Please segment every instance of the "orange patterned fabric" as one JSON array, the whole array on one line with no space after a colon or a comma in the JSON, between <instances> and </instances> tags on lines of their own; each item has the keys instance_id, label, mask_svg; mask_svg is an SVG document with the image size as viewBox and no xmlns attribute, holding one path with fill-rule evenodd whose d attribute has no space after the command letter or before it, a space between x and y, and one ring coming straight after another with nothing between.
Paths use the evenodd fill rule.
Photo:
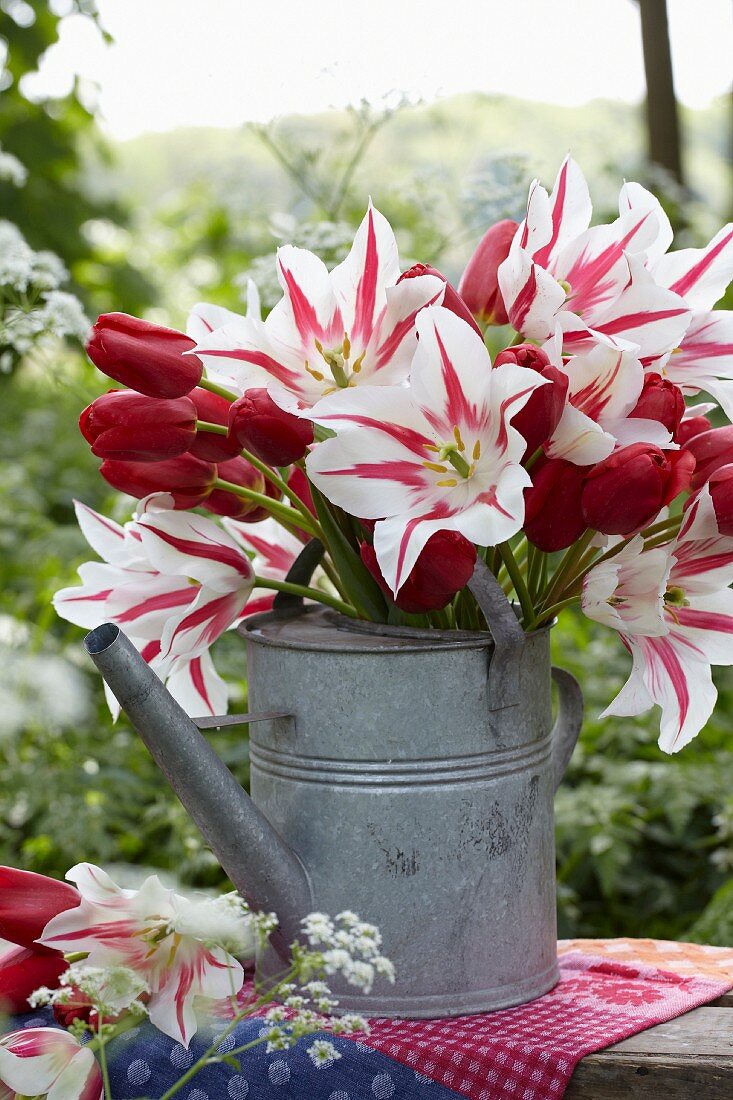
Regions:
<instances>
[{"instance_id":1,"label":"orange patterned fabric","mask_svg":"<svg viewBox=\"0 0 733 1100\"><path fill-rule=\"evenodd\" d=\"M707 977L715 979L728 979L733 983L733 948L707 946L699 944L650 939L619 938L615 939L589 939L561 940L558 944L559 956L575 951L594 956L604 956L611 960L622 962L642 963L648 966L669 970L686 977Z\"/></svg>"}]
</instances>

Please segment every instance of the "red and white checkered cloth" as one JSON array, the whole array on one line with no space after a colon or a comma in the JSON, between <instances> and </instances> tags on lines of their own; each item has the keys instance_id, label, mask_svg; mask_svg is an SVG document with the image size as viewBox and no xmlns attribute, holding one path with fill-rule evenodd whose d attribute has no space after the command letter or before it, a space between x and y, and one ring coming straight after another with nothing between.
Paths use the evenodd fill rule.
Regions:
<instances>
[{"instance_id":1,"label":"red and white checkered cloth","mask_svg":"<svg viewBox=\"0 0 733 1100\"><path fill-rule=\"evenodd\" d=\"M372 1020L370 1036L358 1040L471 1100L560 1100L580 1058L717 998L733 987L733 950L646 940L616 940L608 941L574 941L560 945L561 982L548 994L522 1006L485 1014L433 1020Z\"/></svg>"}]
</instances>

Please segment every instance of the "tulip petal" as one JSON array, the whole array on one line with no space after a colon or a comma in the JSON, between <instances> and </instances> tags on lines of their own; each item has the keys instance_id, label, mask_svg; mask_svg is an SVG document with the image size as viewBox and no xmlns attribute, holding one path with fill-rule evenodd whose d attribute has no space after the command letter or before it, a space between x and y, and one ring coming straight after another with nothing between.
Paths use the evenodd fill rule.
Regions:
<instances>
[{"instance_id":1,"label":"tulip petal","mask_svg":"<svg viewBox=\"0 0 733 1100\"><path fill-rule=\"evenodd\" d=\"M104 604L104 616L110 621L115 622L140 640L158 640L168 620L190 604L196 598L197 589L185 578L151 573L148 578L139 582L123 583L111 590Z\"/></svg>"},{"instance_id":2,"label":"tulip petal","mask_svg":"<svg viewBox=\"0 0 733 1100\"><path fill-rule=\"evenodd\" d=\"M80 900L78 892L65 883L36 873L8 867L0 867L0 937L22 946L31 946L41 933L48 921L58 913L78 905Z\"/></svg>"},{"instance_id":3,"label":"tulip petal","mask_svg":"<svg viewBox=\"0 0 733 1100\"><path fill-rule=\"evenodd\" d=\"M594 323L593 328L608 337L621 339L638 345L641 360L651 359L663 355L679 345L690 321L691 311L681 297L657 284L644 267L641 257L627 255L630 277L625 289ZM581 324L573 323L572 315L568 314L561 318L565 335L565 346L579 350L588 343L588 330Z\"/></svg>"},{"instance_id":4,"label":"tulip petal","mask_svg":"<svg viewBox=\"0 0 733 1100\"><path fill-rule=\"evenodd\" d=\"M683 298L695 310L710 310L724 293L733 276L733 223L729 223L718 232L708 245L701 249L685 249L663 255L654 267L654 277L657 283L668 288Z\"/></svg>"},{"instance_id":5,"label":"tulip petal","mask_svg":"<svg viewBox=\"0 0 733 1100\"><path fill-rule=\"evenodd\" d=\"M668 613L682 633L710 663L718 665L733 665L733 589L724 589L707 595L694 595L689 601L689 606L669 609Z\"/></svg>"},{"instance_id":6,"label":"tulip petal","mask_svg":"<svg viewBox=\"0 0 733 1100\"><path fill-rule=\"evenodd\" d=\"M188 317L186 328L186 332L189 337L197 342L203 340L211 333L228 324L237 323L243 320L243 316L221 306L200 302L194 305Z\"/></svg>"},{"instance_id":7,"label":"tulip petal","mask_svg":"<svg viewBox=\"0 0 733 1100\"><path fill-rule=\"evenodd\" d=\"M626 251L634 254L643 252L648 265L653 265L669 248L673 239L673 230L667 215L658 199L648 190L636 182L626 182L621 189L619 197L619 220L616 224L621 231L620 238Z\"/></svg>"},{"instance_id":8,"label":"tulip petal","mask_svg":"<svg viewBox=\"0 0 733 1100\"><path fill-rule=\"evenodd\" d=\"M191 577L217 592L226 593L252 582L252 569L249 559L219 525L207 518L189 513L175 512L160 512L141 516L138 524L144 548L154 566L164 574Z\"/></svg>"},{"instance_id":9,"label":"tulip petal","mask_svg":"<svg viewBox=\"0 0 733 1100\"><path fill-rule=\"evenodd\" d=\"M589 225L592 212L592 205L586 180L578 164L568 155L563 162L556 178L550 201L551 232L549 240L541 248L534 250L534 260L543 267L550 266L553 259L567 242L581 234Z\"/></svg>"},{"instance_id":10,"label":"tulip petal","mask_svg":"<svg viewBox=\"0 0 733 1100\"><path fill-rule=\"evenodd\" d=\"M498 269L498 281L509 319L516 330L524 336L532 339L545 340L554 332L556 315L565 302L566 292L546 270L533 261L529 253L517 245L516 237L508 256Z\"/></svg>"},{"instance_id":11,"label":"tulip petal","mask_svg":"<svg viewBox=\"0 0 733 1100\"><path fill-rule=\"evenodd\" d=\"M80 528L87 542L105 562L124 568L135 567L136 555L124 528L109 518L101 515L82 502L75 500L74 505L76 517Z\"/></svg>"},{"instance_id":12,"label":"tulip petal","mask_svg":"<svg viewBox=\"0 0 733 1100\"><path fill-rule=\"evenodd\" d=\"M397 245L392 228L387 220L370 202L367 212L358 229L349 256L331 272L332 285L339 304L344 325L353 345L363 350L368 344L377 321L384 309L386 288L394 286L400 274Z\"/></svg>"},{"instance_id":13,"label":"tulip petal","mask_svg":"<svg viewBox=\"0 0 733 1100\"><path fill-rule=\"evenodd\" d=\"M379 318L366 351L360 379L371 384L397 384L406 380L417 344L417 337L415 328L416 318L423 308L442 303L445 293L445 283L434 275L423 275L407 279L386 290L386 308Z\"/></svg>"},{"instance_id":14,"label":"tulip petal","mask_svg":"<svg viewBox=\"0 0 733 1100\"><path fill-rule=\"evenodd\" d=\"M277 324L269 323L268 331L287 346L300 349L306 358L316 356L315 341L319 342L327 349L342 341L345 328L329 272L321 259L308 250L287 245L278 249L277 258L278 279L285 295L275 314Z\"/></svg>"},{"instance_id":15,"label":"tulip petal","mask_svg":"<svg viewBox=\"0 0 733 1100\"><path fill-rule=\"evenodd\" d=\"M569 403L565 409L552 437L545 446L546 455L551 459L561 458L580 466L590 465L601 461L612 453L615 446L615 437L603 429L600 424Z\"/></svg>"},{"instance_id":16,"label":"tulip petal","mask_svg":"<svg viewBox=\"0 0 733 1100\"><path fill-rule=\"evenodd\" d=\"M204 587L199 589L196 598L185 613L167 622L161 640L161 656L163 660L181 657L194 658L202 655L232 624L242 613L253 585L253 577L250 582L224 594Z\"/></svg>"},{"instance_id":17,"label":"tulip petal","mask_svg":"<svg viewBox=\"0 0 733 1100\"><path fill-rule=\"evenodd\" d=\"M172 670L166 680L166 686L173 697L190 716L214 715L226 713L228 702L228 692L226 684L217 673L209 653L205 652L189 660L183 658L174 662Z\"/></svg>"},{"instance_id":18,"label":"tulip petal","mask_svg":"<svg viewBox=\"0 0 733 1100\"><path fill-rule=\"evenodd\" d=\"M91 1050L81 1048L62 1071L48 1092L47 1100L99 1100L103 1092L102 1079L101 1074Z\"/></svg>"}]
</instances>

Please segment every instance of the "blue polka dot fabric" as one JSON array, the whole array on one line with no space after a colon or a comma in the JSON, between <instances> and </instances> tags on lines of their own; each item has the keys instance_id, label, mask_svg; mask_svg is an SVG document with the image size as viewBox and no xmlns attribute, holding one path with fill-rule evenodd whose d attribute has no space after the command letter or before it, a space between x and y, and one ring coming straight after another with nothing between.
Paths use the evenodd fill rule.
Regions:
<instances>
[{"instance_id":1,"label":"blue polka dot fabric","mask_svg":"<svg viewBox=\"0 0 733 1100\"><path fill-rule=\"evenodd\" d=\"M237 1056L239 1068L222 1063L205 1067L176 1095L182 1100L454 1100L461 1095L358 1041L325 1035L337 1048L342 1057L329 1065L315 1066L306 1052L316 1036L301 1040L292 1049L268 1054L264 1042ZM195 1038L188 1049L160 1033L147 1022L112 1041L107 1049L113 1100L158 1100L204 1052L216 1036L209 1032ZM262 1019L243 1020L232 1034L224 1037L218 1047L220 1053L226 1053L257 1038L262 1030ZM51 1011L44 1011L15 1019L14 1028L54 1025Z\"/></svg>"}]
</instances>

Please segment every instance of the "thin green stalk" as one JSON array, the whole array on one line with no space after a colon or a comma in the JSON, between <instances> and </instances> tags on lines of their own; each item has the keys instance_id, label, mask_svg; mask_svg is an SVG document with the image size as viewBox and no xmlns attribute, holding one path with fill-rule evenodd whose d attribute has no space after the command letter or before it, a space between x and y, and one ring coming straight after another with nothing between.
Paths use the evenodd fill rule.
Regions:
<instances>
[{"instance_id":1,"label":"thin green stalk","mask_svg":"<svg viewBox=\"0 0 733 1100\"><path fill-rule=\"evenodd\" d=\"M103 1019L100 1011L97 1015L97 1035L99 1063L103 1079L104 1093L105 1100L113 1100L106 1055L105 1044L105 1039L102 1032L103 1026Z\"/></svg>"},{"instance_id":2,"label":"thin green stalk","mask_svg":"<svg viewBox=\"0 0 733 1100\"><path fill-rule=\"evenodd\" d=\"M269 466L263 462L247 449L242 449L241 454L249 463L259 471L288 498L298 511L316 528L315 532L320 540L327 546L322 529L306 505L297 494L290 487L286 481L282 478Z\"/></svg>"},{"instance_id":3,"label":"thin green stalk","mask_svg":"<svg viewBox=\"0 0 733 1100\"><path fill-rule=\"evenodd\" d=\"M530 622L534 616L534 609L524 577L508 542L504 542L498 546L499 551L503 560L522 609L523 622Z\"/></svg>"},{"instance_id":4,"label":"thin green stalk","mask_svg":"<svg viewBox=\"0 0 733 1100\"><path fill-rule=\"evenodd\" d=\"M562 610L575 604L580 602L580 598L577 594L563 600L538 613L531 623L524 628L528 632L536 629L541 625L548 621L552 621Z\"/></svg>"},{"instance_id":5,"label":"thin green stalk","mask_svg":"<svg viewBox=\"0 0 733 1100\"><path fill-rule=\"evenodd\" d=\"M655 524L645 529L641 533L643 538L646 539L671 529L673 533L680 527L682 517L678 515L670 517Z\"/></svg>"},{"instance_id":6,"label":"thin green stalk","mask_svg":"<svg viewBox=\"0 0 733 1100\"><path fill-rule=\"evenodd\" d=\"M317 601L332 607L341 613L350 617L358 617L355 607L318 589L275 579L255 576L255 586L281 592L288 593Z\"/></svg>"},{"instance_id":7,"label":"thin green stalk","mask_svg":"<svg viewBox=\"0 0 733 1100\"><path fill-rule=\"evenodd\" d=\"M579 539L566 553L547 587L543 593L540 601L542 607L549 606L556 601L562 593L564 585L569 575L581 558L595 534L594 530L587 530Z\"/></svg>"},{"instance_id":8,"label":"thin green stalk","mask_svg":"<svg viewBox=\"0 0 733 1100\"><path fill-rule=\"evenodd\" d=\"M228 428L224 425L214 423L201 420L197 420L196 425L197 431L205 431L210 433L227 436L228 434Z\"/></svg>"},{"instance_id":9,"label":"thin green stalk","mask_svg":"<svg viewBox=\"0 0 733 1100\"><path fill-rule=\"evenodd\" d=\"M225 398L231 402L236 401L238 395L215 383L204 377L202 377L198 384L199 388L205 389L213 393Z\"/></svg>"},{"instance_id":10,"label":"thin green stalk","mask_svg":"<svg viewBox=\"0 0 733 1100\"><path fill-rule=\"evenodd\" d=\"M277 519L287 525L297 527L317 537L318 533L312 516L307 516L293 508L284 505L265 494L254 491L219 478L215 482L215 487L255 503L264 508Z\"/></svg>"}]
</instances>

